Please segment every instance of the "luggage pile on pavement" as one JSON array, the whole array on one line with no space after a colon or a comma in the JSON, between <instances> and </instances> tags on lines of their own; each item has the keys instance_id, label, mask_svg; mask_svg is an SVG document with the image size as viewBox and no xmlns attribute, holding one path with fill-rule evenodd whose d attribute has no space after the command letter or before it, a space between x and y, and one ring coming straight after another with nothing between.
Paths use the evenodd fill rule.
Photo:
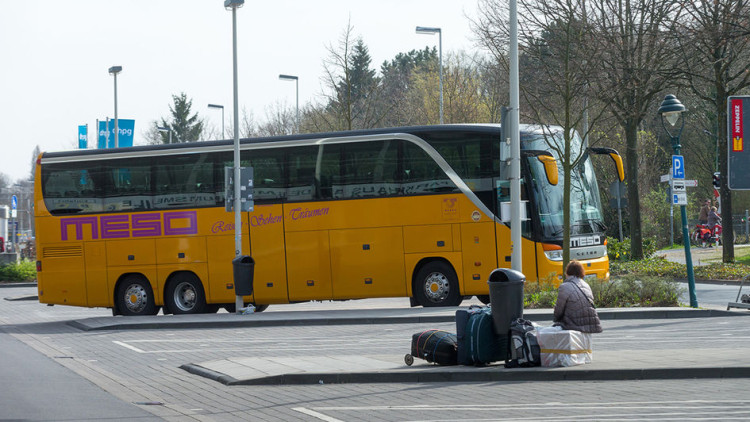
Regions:
<instances>
[{"instance_id":1,"label":"luggage pile on pavement","mask_svg":"<svg viewBox=\"0 0 750 422\"><path fill-rule=\"evenodd\" d=\"M456 334L441 330L433 329L412 334L411 354L405 355L405 363L411 367L415 357L439 365L453 365L482 366L505 360L505 368L543 366L548 367L580 365L591 362L592 357L591 342L591 335L571 330L563 330L559 327L542 327L522 318L516 318L511 322L509 331L504 335L495 330L491 306L482 307L473 305L467 309L456 310Z\"/></svg>"}]
</instances>

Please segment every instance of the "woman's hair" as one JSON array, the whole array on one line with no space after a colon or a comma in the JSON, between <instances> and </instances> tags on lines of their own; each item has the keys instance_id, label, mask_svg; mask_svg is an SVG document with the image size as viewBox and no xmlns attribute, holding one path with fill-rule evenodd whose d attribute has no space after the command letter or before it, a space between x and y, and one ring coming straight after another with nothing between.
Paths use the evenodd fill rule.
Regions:
<instances>
[{"instance_id":1,"label":"woman's hair","mask_svg":"<svg viewBox=\"0 0 750 422\"><path fill-rule=\"evenodd\" d=\"M565 273L569 276L574 276L580 278L584 278L585 274L584 269L582 265L579 261L573 260L567 265Z\"/></svg>"},{"instance_id":2,"label":"woman's hair","mask_svg":"<svg viewBox=\"0 0 750 422\"><path fill-rule=\"evenodd\" d=\"M715 212L717 211L717 208L716 207L712 207L711 210Z\"/></svg>"}]
</instances>

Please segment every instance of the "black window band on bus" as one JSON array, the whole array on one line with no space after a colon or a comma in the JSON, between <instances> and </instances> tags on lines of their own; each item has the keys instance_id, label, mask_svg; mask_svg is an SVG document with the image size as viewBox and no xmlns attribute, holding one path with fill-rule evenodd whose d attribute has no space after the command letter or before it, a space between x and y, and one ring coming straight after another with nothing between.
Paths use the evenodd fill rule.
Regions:
<instances>
[{"instance_id":1,"label":"black window band on bus","mask_svg":"<svg viewBox=\"0 0 750 422\"><path fill-rule=\"evenodd\" d=\"M254 167L254 196L257 204L268 203L369 198L460 192L457 187L434 160L420 147L411 142L393 139L373 141L241 150L241 165ZM42 187L46 205L52 214L68 214L141 211L185 208L224 207L224 166L233 166L232 152L207 152L200 153L44 164L42 168ZM485 134L469 135L425 137L489 208L493 210L493 176L497 174L498 165L496 139Z\"/></svg>"}]
</instances>

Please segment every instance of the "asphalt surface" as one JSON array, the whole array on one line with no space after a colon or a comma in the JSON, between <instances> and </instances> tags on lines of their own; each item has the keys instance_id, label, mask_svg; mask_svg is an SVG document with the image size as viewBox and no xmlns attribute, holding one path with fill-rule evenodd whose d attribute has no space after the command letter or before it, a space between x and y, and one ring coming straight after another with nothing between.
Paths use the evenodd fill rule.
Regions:
<instances>
[{"instance_id":1,"label":"asphalt surface","mask_svg":"<svg viewBox=\"0 0 750 422\"><path fill-rule=\"evenodd\" d=\"M594 336L593 363L570 368L505 368L499 363L482 367L439 367L417 359L411 368L403 363L413 333L430 328L455 331L454 308L433 309L409 308L407 299L380 299L271 306L266 312L250 315L217 314L192 316L112 317L107 309L41 305L28 297L33 295L33 287L0 289L0 305L0 329L63 369L49 372L48 386L57 392L57 403L67 402L74 420L84 419L90 406L97 407L97 394L87 401L58 378L77 378L90 391L111 395L112 406L124 406L123 417L139 418L139 410L164 420L393 420L545 420L578 420L589 418L700 420L750 418L750 410L745 409L749 376L746 352L750 347L750 311L718 309L600 309L605 332ZM28 378L28 389L46 381L20 361L19 366L5 369L0 395L11 394L17 379ZM51 420L19 406L34 406L32 401L3 402L14 409L11 417L33 420ZM527 310L524 316L543 325L551 325L551 310ZM1 349L18 346L2 340ZM102 413L96 420L118 417ZM462 308L478 301L465 301Z\"/></svg>"}]
</instances>

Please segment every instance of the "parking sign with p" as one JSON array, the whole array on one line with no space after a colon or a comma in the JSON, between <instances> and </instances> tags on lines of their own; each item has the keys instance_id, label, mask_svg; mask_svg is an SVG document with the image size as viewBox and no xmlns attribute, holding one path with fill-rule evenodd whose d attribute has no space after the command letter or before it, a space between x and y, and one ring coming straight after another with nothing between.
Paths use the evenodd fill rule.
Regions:
<instances>
[{"instance_id":1,"label":"parking sign with p","mask_svg":"<svg viewBox=\"0 0 750 422\"><path fill-rule=\"evenodd\" d=\"M685 179L685 175L684 158L682 155L672 155L672 179Z\"/></svg>"}]
</instances>

